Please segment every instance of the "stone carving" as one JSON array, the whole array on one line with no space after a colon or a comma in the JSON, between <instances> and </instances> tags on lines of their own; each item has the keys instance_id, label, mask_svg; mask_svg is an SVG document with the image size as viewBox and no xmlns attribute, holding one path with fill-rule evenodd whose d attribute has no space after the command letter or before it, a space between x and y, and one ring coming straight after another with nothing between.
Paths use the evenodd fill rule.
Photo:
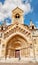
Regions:
<instances>
[{"instance_id":1,"label":"stone carving","mask_svg":"<svg viewBox=\"0 0 38 65\"><path fill-rule=\"evenodd\" d=\"M25 35L25 34L29 33L27 34L31 34L29 32L23 29L18 26L15 27L4 34L4 38L10 37L8 36L12 34L14 33L19 32L20 32Z\"/></svg>"}]
</instances>

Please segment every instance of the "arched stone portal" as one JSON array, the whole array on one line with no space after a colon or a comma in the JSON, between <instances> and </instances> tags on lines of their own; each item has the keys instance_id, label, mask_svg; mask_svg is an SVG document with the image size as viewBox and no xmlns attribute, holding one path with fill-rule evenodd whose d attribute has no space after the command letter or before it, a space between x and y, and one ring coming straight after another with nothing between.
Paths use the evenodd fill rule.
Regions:
<instances>
[{"instance_id":1,"label":"arched stone portal","mask_svg":"<svg viewBox=\"0 0 38 65\"><path fill-rule=\"evenodd\" d=\"M6 49L5 57L13 58L24 57L29 55L28 50L28 48L27 48L29 44L28 44L27 40L23 38L23 37L19 35L16 35L14 36L7 42Z\"/></svg>"}]
</instances>

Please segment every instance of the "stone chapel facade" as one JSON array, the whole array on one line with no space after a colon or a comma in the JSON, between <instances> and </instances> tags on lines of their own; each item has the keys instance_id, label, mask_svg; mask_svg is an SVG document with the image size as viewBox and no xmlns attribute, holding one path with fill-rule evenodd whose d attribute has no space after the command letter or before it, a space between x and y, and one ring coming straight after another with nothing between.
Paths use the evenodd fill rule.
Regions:
<instances>
[{"instance_id":1,"label":"stone chapel facade","mask_svg":"<svg viewBox=\"0 0 38 65\"><path fill-rule=\"evenodd\" d=\"M20 58L18 57L23 58L27 58L25 57L30 58L32 57L33 58L37 57L35 58L38 58L38 30L34 25L32 22L33 21L30 21L30 25L25 25L24 22L23 14L23 10L22 10L18 7L16 7L12 12L12 24L8 25L8 26L5 24L4 23L1 27L0 25L0 58Z\"/></svg>"}]
</instances>

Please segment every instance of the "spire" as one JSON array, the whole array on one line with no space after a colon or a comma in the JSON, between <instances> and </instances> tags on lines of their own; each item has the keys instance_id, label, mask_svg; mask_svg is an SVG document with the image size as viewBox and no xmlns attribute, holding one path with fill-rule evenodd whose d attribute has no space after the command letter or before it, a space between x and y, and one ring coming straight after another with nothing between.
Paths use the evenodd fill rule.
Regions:
<instances>
[{"instance_id":1,"label":"spire","mask_svg":"<svg viewBox=\"0 0 38 65\"><path fill-rule=\"evenodd\" d=\"M4 21L3 26L3 30L7 29L6 28L6 21Z\"/></svg>"},{"instance_id":2,"label":"spire","mask_svg":"<svg viewBox=\"0 0 38 65\"><path fill-rule=\"evenodd\" d=\"M36 28L33 22L32 21L31 19L30 22L30 29L35 29Z\"/></svg>"},{"instance_id":3,"label":"spire","mask_svg":"<svg viewBox=\"0 0 38 65\"><path fill-rule=\"evenodd\" d=\"M32 24L32 20L30 20L30 26L32 26L33 22Z\"/></svg>"}]
</instances>

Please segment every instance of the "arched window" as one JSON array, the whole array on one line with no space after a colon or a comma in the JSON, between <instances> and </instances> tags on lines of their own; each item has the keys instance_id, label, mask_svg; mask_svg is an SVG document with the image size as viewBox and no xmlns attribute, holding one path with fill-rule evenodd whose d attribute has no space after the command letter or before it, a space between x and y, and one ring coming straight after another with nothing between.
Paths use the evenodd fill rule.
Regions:
<instances>
[{"instance_id":1,"label":"arched window","mask_svg":"<svg viewBox=\"0 0 38 65\"><path fill-rule=\"evenodd\" d=\"M20 15L17 13L15 16L15 18L20 18Z\"/></svg>"},{"instance_id":2,"label":"arched window","mask_svg":"<svg viewBox=\"0 0 38 65\"><path fill-rule=\"evenodd\" d=\"M34 29L34 26L32 26L32 29Z\"/></svg>"},{"instance_id":3,"label":"arched window","mask_svg":"<svg viewBox=\"0 0 38 65\"><path fill-rule=\"evenodd\" d=\"M1 30L3 30L3 26L2 25Z\"/></svg>"}]
</instances>

